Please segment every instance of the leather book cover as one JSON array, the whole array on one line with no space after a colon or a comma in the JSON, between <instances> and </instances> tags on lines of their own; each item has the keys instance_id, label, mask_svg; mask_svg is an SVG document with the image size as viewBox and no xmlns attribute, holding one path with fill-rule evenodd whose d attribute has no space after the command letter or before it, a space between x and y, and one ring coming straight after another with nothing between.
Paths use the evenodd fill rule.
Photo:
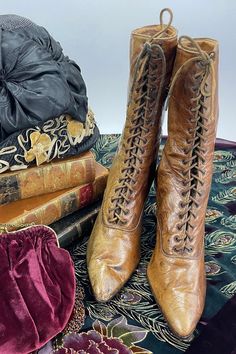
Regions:
<instances>
[{"instance_id":1,"label":"leather book cover","mask_svg":"<svg viewBox=\"0 0 236 354\"><path fill-rule=\"evenodd\" d=\"M29 223L49 225L54 222L74 212L79 209L91 204L95 201L102 197L107 182L108 170L97 162L95 162L95 178L94 182L80 186L51 193L36 197L16 201L9 204L0 206L0 226L3 227L6 223L8 230L13 230L23 224L27 224Z\"/></svg>"},{"instance_id":2,"label":"leather book cover","mask_svg":"<svg viewBox=\"0 0 236 354\"><path fill-rule=\"evenodd\" d=\"M95 177L95 160L92 152L88 151L78 156L60 160L55 160L52 162L41 165L37 167L30 167L24 170L0 174L0 205L7 204L17 200L38 196L88 183L93 182Z\"/></svg>"},{"instance_id":3,"label":"leather book cover","mask_svg":"<svg viewBox=\"0 0 236 354\"><path fill-rule=\"evenodd\" d=\"M55 222L49 226L54 229L57 234L58 240L61 247L66 248L70 246L74 243L77 242L84 237L89 236L91 232L98 213L101 205L101 200L94 203L63 218Z\"/></svg>"}]
</instances>

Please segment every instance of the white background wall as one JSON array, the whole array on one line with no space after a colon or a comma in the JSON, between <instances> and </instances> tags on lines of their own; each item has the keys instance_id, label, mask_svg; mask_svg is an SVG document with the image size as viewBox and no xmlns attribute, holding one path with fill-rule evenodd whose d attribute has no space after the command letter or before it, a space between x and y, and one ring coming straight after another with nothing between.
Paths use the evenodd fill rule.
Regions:
<instances>
[{"instance_id":1,"label":"white background wall","mask_svg":"<svg viewBox=\"0 0 236 354\"><path fill-rule=\"evenodd\" d=\"M211 37L220 40L220 116L217 136L236 141L236 4L236 0L158 0L30 0L0 0L0 14L13 13L27 17L47 28L54 38L60 42L64 49L65 53L78 62L87 85L90 104L95 112L97 121L102 133L121 132L124 122L127 95L129 42L130 32L134 29L145 25L159 23L159 12L164 7L171 7L174 13L173 25L178 28L180 35L186 34L195 37Z\"/></svg>"}]
</instances>

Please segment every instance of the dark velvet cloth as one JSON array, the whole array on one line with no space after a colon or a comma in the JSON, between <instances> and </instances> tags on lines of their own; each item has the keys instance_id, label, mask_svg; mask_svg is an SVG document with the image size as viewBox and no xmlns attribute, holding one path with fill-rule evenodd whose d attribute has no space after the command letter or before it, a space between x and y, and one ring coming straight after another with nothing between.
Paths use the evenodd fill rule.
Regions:
<instances>
[{"instance_id":1,"label":"dark velvet cloth","mask_svg":"<svg viewBox=\"0 0 236 354\"><path fill-rule=\"evenodd\" d=\"M58 248L56 235L51 228L44 226L34 226L17 231L3 234L0 237L0 342L0 354L22 354L29 353L41 347L53 337L64 329L71 315L74 306L75 298L75 277L73 263L69 254L66 250Z\"/></svg>"},{"instance_id":2,"label":"dark velvet cloth","mask_svg":"<svg viewBox=\"0 0 236 354\"><path fill-rule=\"evenodd\" d=\"M29 20L16 15L2 15L0 18L0 142L4 140L7 136L17 131L33 127L50 119L65 114L69 114L75 119L81 122L85 122L88 107L86 91L86 87L79 67L76 63L64 55L60 44L53 39L46 29L33 23Z\"/></svg>"},{"instance_id":3,"label":"dark velvet cloth","mask_svg":"<svg viewBox=\"0 0 236 354\"><path fill-rule=\"evenodd\" d=\"M193 341L191 345L186 352L186 354L232 354L236 353L236 295L234 295L223 307L210 321L202 331L200 335Z\"/></svg>"}]
</instances>

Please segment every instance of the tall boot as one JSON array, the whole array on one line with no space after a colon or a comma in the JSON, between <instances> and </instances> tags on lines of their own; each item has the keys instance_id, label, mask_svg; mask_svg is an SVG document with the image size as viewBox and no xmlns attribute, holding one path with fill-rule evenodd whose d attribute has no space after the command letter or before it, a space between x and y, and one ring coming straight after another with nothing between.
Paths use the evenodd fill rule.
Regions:
<instances>
[{"instance_id":1,"label":"tall boot","mask_svg":"<svg viewBox=\"0 0 236 354\"><path fill-rule=\"evenodd\" d=\"M163 9L160 15L161 24L143 27L132 31L130 59L131 63L129 92L126 121L120 143L110 171L101 209L89 240L87 254L87 261L88 271L94 295L98 301L107 301L115 295L129 278L139 262L140 254L141 219L145 200L149 190L151 181L154 177L156 158L160 140L163 104L166 97L172 71L177 45L177 32L171 25L172 13L169 9ZM170 13L170 20L168 25L163 25L163 14L166 10Z\"/></svg>"},{"instance_id":2,"label":"tall boot","mask_svg":"<svg viewBox=\"0 0 236 354\"><path fill-rule=\"evenodd\" d=\"M174 75L169 93L168 136L159 167L157 177L157 239L155 249L148 267L148 279L154 295L171 329L179 336L186 337L192 333L202 313L204 306L206 285L204 263L204 246L205 216L212 178L213 156L218 116L217 81L218 59L218 43L212 39L192 39L188 37L180 37L173 71Z\"/></svg>"}]
</instances>

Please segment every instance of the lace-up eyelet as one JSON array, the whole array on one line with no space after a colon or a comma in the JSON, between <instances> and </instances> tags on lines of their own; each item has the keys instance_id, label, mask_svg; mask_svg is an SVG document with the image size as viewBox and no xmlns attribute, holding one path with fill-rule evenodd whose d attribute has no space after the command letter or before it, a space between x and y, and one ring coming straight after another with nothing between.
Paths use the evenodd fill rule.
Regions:
<instances>
[{"instance_id":1,"label":"lace-up eyelet","mask_svg":"<svg viewBox=\"0 0 236 354\"><path fill-rule=\"evenodd\" d=\"M190 123L195 124L196 123L196 119L195 118L191 118L190 121ZM193 134L194 130L194 129L191 129Z\"/></svg>"},{"instance_id":2,"label":"lace-up eyelet","mask_svg":"<svg viewBox=\"0 0 236 354\"><path fill-rule=\"evenodd\" d=\"M193 251L193 248L191 247L187 249L187 252L190 253Z\"/></svg>"},{"instance_id":3,"label":"lace-up eyelet","mask_svg":"<svg viewBox=\"0 0 236 354\"><path fill-rule=\"evenodd\" d=\"M213 60L215 60L216 53L215 52L211 52L209 55L209 57Z\"/></svg>"},{"instance_id":4,"label":"lace-up eyelet","mask_svg":"<svg viewBox=\"0 0 236 354\"><path fill-rule=\"evenodd\" d=\"M205 68L206 64L206 62L202 60L198 61L198 66L201 68Z\"/></svg>"},{"instance_id":5,"label":"lace-up eyelet","mask_svg":"<svg viewBox=\"0 0 236 354\"><path fill-rule=\"evenodd\" d=\"M182 160L182 162L185 166L188 162L186 160Z\"/></svg>"},{"instance_id":6,"label":"lace-up eyelet","mask_svg":"<svg viewBox=\"0 0 236 354\"><path fill-rule=\"evenodd\" d=\"M195 87L195 86L191 88L192 93L196 95L197 91L198 91L198 87ZM192 101L195 100L195 97L192 97L191 99ZM195 77L194 78L196 81Z\"/></svg>"},{"instance_id":7,"label":"lace-up eyelet","mask_svg":"<svg viewBox=\"0 0 236 354\"><path fill-rule=\"evenodd\" d=\"M178 243L182 240L176 235L175 237L174 235L174 241Z\"/></svg>"},{"instance_id":8,"label":"lace-up eyelet","mask_svg":"<svg viewBox=\"0 0 236 354\"><path fill-rule=\"evenodd\" d=\"M179 201L179 205L181 208L185 208L185 204L181 201L180 203Z\"/></svg>"},{"instance_id":9,"label":"lace-up eyelet","mask_svg":"<svg viewBox=\"0 0 236 354\"><path fill-rule=\"evenodd\" d=\"M179 252L178 248L177 247L173 247L173 251L177 253Z\"/></svg>"}]
</instances>

